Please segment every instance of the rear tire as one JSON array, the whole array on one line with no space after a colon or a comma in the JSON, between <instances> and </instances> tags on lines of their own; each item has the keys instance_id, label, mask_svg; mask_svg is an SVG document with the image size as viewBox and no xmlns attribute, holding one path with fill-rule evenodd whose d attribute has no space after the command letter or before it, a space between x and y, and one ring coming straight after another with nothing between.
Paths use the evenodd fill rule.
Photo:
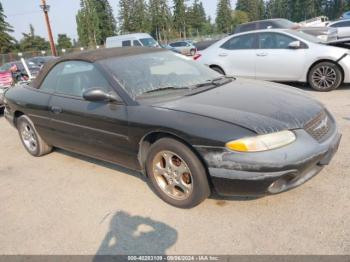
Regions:
<instances>
[{"instance_id":1,"label":"rear tire","mask_svg":"<svg viewBox=\"0 0 350 262\"><path fill-rule=\"evenodd\" d=\"M314 90L322 92L328 92L336 89L342 84L343 80L343 74L340 67L336 64L331 62L320 62L311 68L311 69L308 76L308 82L309 84Z\"/></svg>"},{"instance_id":2,"label":"rear tire","mask_svg":"<svg viewBox=\"0 0 350 262\"><path fill-rule=\"evenodd\" d=\"M45 155L51 152L52 151L52 147L47 144L40 136L36 130L34 125L30 118L25 115L21 115L17 120L17 127L22 143L27 151L33 156L38 157Z\"/></svg>"},{"instance_id":3,"label":"rear tire","mask_svg":"<svg viewBox=\"0 0 350 262\"><path fill-rule=\"evenodd\" d=\"M156 194L164 201L169 204L179 208L191 208L197 206L207 198L210 196L210 190L206 170L201 162L192 150L182 143L174 139L168 138L162 138L153 144L149 151L146 162L146 169L150 184Z\"/></svg>"},{"instance_id":4,"label":"rear tire","mask_svg":"<svg viewBox=\"0 0 350 262\"><path fill-rule=\"evenodd\" d=\"M217 66L211 66L210 68L215 71L222 75L225 75L225 72L223 71L224 70Z\"/></svg>"}]
</instances>

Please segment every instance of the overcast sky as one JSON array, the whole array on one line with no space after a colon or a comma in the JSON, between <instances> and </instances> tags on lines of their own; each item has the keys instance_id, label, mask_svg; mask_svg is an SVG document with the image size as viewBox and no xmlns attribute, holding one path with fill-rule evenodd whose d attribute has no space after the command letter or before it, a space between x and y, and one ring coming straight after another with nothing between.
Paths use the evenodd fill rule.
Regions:
<instances>
[{"instance_id":1,"label":"overcast sky","mask_svg":"<svg viewBox=\"0 0 350 262\"><path fill-rule=\"evenodd\" d=\"M6 14L8 18L8 22L13 26L15 31L13 35L16 39L20 39L22 36L22 32L29 32L29 23L33 24L37 34L47 38L46 26L44 22L44 17L39 6L40 6L41 0L0 0L3 5ZM75 17L79 8L80 0L47 0L47 2L51 7L50 14L49 12L53 33L56 39L58 34L66 33L72 38L77 38L76 25ZM202 0L207 13L209 15L214 19L216 16L216 10L217 0ZM109 0L112 5L116 17L117 16L118 4L119 0ZM231 0L234 7L236 0Z\"/></svg>"}]
</instances>

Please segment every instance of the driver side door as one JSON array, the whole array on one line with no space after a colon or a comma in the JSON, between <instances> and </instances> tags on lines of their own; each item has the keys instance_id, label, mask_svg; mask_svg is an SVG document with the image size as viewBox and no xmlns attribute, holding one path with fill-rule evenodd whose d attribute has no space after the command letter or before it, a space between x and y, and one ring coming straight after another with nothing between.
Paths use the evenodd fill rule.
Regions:
<instances>
[{"instance_id":1,"label":"driver side door","mask_svg":"<svg viewBox=\"0 0 350 262\"><path fill-rule=\"evenodd\" d=\"M51 124L54 134L53 145L75 152L124 165L130 162L131 157L129 151L127 112L126 107L122 102L93 102L84 100L83 95L84 91L93 88L98 88L111 93L115 92L106 78L96 66L95 64L81 61L69 61L59 64L60 70L56 77L56 84L55 91L50 100L49 105Z\"/></svg>"}]
</instances>

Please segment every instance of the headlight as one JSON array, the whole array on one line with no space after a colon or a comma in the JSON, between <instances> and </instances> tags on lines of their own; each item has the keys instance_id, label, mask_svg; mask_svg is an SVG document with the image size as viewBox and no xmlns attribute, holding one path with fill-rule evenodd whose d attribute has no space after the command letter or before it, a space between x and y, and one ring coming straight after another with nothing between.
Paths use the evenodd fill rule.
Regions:
<instances>
[{"instance_id":1,"label":"headlight","mask_svg":"<svg viewBox=\"0 0 350 262\"><path fill-rule=\"evenodd\" d=\"M282 147L294 142L296 138L295 134L291 131L280 131L282 132L270 133L272 134L263 135L252 137L245 138L229 142L226 144L226 148L234 151L243 152L259 152L266 151Z\"/></svg>"},{"instance_id":2,"label":"headlight","mask_svg":"<svg viewBox=\"0 0 350 262\"><path fill-rule=\"evenodd\" d=\"M316 37L323 41L325 42L328 41L328 35L320 35Z\"/></svg>"}]
</instances>

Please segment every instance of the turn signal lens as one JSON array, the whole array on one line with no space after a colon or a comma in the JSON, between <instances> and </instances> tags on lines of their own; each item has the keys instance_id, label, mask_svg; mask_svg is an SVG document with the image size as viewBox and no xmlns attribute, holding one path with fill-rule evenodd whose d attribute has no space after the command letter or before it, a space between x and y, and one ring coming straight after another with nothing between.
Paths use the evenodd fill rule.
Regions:
<instances>
[{"instance_id":1,"label":"turn signal lens","mask_svg":"<svg viewBox=\"0 0 350 262\"><path fill-rule=\"evenodd\" d=\"M229 142L228 142L225 147L233 151L244 152L259 152L266 151L282 147L292 143L296 140L295 134L291 131L280 131L282 132L270 133L272 134L263 135L252 137L245 138Z\"/></svg>"}]
</instances>

